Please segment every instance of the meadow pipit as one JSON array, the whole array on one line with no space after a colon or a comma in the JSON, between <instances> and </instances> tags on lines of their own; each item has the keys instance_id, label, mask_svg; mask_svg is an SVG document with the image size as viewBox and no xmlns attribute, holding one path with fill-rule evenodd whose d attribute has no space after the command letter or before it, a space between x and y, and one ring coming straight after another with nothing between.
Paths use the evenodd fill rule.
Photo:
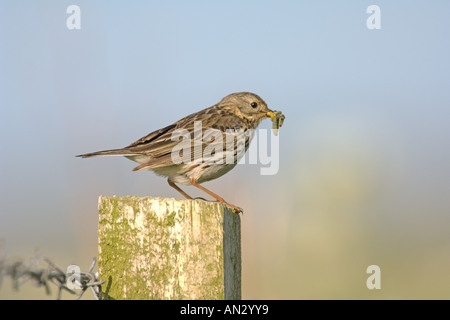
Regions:
<instances>
[{"instance_id":1,"label":"meadow pipit","mask_svg":"<svg viewBox=\"0 0 450 320\"><path fill-rule=\"evenodd\" d=\"M241 208L228 203L221 197L199 184L218 178L233 169L248 149L254 131L263 119L269 117L279 126L281 117L284 121L284 116L279 112L270 110L265 102L258 95L248 92L232 93L223 98L219 103L188 116L168 126L153 132L134 142L125 148L95 152L79 155L83 158L106 155L110 156L121 155L141 164L133 169L133 171L148 169L159 175L168 177L168 183L188 199L193 199L175 184L192 185L204 191L213 197L219 202L228 205L238 212L242 212ZM180 137L184 140L180 143Z\"/></svg>"}]
</instances>

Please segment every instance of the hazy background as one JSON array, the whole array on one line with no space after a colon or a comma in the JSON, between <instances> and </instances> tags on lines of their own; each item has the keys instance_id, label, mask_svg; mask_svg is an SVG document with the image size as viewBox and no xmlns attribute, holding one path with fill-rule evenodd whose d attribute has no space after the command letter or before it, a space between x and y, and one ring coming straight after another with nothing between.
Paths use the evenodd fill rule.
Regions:
<instances>
[{"instance_id":1,"label":"hazy background","mask_svg":"<svg viewBox=\"0 0 450 320\"><path fill-rule=\"evenodd\" d=\"M260 95L272 108L283 111L287 118L280 132L280 171L275 176L260 176L260 165L240 165L223 177L204 185L245 210L242 220L243 290L244 299L347 299L450 298L450 61L450 3L446 1L171 1L54 1L0 1L0 222L1 256L26 258L36 250L63 267L75 263L86 271L97 251L97 200L99 195L126 195L180 197L163 179L149 172L130 172L136 164L124 158L78 159L77 154L124 146L154 130L219 101L224 96L235 91L251 91ZM28 285L13 293L7 278L0 289L0 298L45 298L44 289ZM81 7L81 30L66 29L66 8L73 3ZM366 267L375 264L381 267L381 290L366 289ZM381 7L381 30L368 30L366 8L373 3ZM201 196L193 187L185 187L186 192ZM270 120L260 126L270 129Z\"/></svg>"}]
</instances>

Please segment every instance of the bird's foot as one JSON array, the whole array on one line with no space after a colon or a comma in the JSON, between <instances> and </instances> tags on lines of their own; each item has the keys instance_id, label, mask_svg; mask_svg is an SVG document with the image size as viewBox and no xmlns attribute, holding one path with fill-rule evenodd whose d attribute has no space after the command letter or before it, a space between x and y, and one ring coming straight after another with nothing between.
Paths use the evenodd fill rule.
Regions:
<instances>
[{"instance_id":1,"label":"bird's foot","mask_svg":"<svg viewBox=\"0 0 450 320\"><path fill-rule=\"evenodd\" d=\"M242 214L243 216L243 209L237 206L231 204L222 199L220 200L214 201L217 202L222 203L232 208L234 212L239 213L237 214Z\"/></svg>"},{"instance_id":2,"label":"bird's foot","mask_svg":"<svg viewBox=\"0 0 450 320\"><path fill-rule=\"evenodd\" d=\"M209 201L207 199L200 197L196 197L192 199L194 200L198 200Z\"/></svg>"}]
</instances>

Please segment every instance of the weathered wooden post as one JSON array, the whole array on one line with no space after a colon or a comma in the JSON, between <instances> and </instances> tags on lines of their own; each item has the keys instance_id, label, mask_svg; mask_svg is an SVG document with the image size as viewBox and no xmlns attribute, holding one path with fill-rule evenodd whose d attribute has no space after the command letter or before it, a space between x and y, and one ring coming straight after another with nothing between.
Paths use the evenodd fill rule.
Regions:
<instances>
[{"instance_id":1,"label":"weathered wooden post","mask_svg":"<svg viewBox=\"0 0 450 320\"><path fill-rule=\"evenodd\" d=\"M123 197L113 197L99 196L99 208L98 239L99 277L107 282L101 286L101 299L241 299L241 266L240 217L229 208L221 204L197 200L182 200L170 198L137 197L133 196Z\"/></svg>"}]
</instances>

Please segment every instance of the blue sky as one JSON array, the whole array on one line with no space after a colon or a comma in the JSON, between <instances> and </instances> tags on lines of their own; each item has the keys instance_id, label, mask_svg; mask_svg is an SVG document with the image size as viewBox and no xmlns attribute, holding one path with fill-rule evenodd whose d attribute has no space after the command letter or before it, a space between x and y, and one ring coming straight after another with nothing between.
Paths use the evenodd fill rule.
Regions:
<instances>
[{"instance_id":1,"label":"blue sky","mask_svg":"<svg viewBox=\"0 0 450 320\"><path fill-rule=\"evenodd\" d=\"M4 238L7 253L25 254L37 246L47 255L60 256L63 261L82 260L89 264L91 256L96 254L96 200L99 194L178 196L164 180L146 172L131 173L134 164L126 159L78 159L76 154L124 146L152 131L217 102L225 95L239 90L258 93L272 108L283 111L287 119L280 133L280 173L272 177L259 176L259 166L245 165L206 185L231 202L248 209L243 222L247 252L254 252L247 261L260 261L258 244L275 217L267 195L276 195L284 204L278 213L290 228L282 224L273 236L289 240L308 206L294 203L315 188L310 186L317 182L317 191L326 195L331 185L318 183L336 174L337 190L361 190L359 177L364 178L373 197L366 198L362 193L343 193L339 199L363 204L355 210L372 229L369 241L383 253L385 234L397 234L400 227L409 239L419 234L425 237L422 244L438 241L444 246L450 245L447 195L450 189L449 150L450 82L449 1L389 1L156 1L0 1L0 140L2 147L0 162L0 238ZM368 30L366 7L375 3L381 7L381 30ZM81 30L68 30L66 8L75 3L81 8ZM247 296L260 298L257 292L275 292L270 288L248 289ZM249 275L248 288L259 281ZM294 289L287 297L299 298ZM261 127L271 128L267 120ZM355 182L350 187L341 181ZM298 189L299 198L291 194Z\"/></svg>"}]
</instances>

